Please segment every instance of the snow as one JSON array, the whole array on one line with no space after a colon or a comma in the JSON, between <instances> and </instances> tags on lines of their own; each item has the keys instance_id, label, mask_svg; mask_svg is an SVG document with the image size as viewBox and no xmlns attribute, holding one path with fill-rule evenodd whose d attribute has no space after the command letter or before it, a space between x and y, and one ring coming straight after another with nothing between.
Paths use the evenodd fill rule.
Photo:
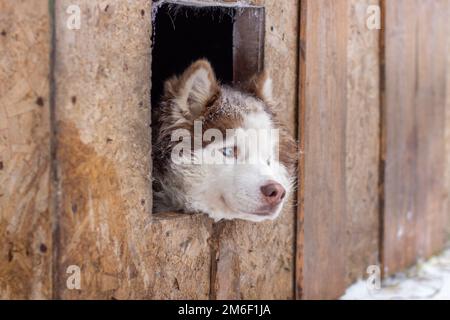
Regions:
<instances>
[{"instance_id":1,"label":"snow","mask_svg":"<svg viewBox=\"0 0 450 320\"><path fill-rule=\"evenodd\" d=\"M436 256L425 262L420 262L415 266L403 272L394 275L384 280L379 290L373 289L369 289L366 284L366 280L360 280L348 288L345 294L340 298L344 300L380 300L399 299L403 300L410 299L415 299L426 300L424 299L437 300L450 299L450 247L440 255Z\"/></svg>"}]
</instances>

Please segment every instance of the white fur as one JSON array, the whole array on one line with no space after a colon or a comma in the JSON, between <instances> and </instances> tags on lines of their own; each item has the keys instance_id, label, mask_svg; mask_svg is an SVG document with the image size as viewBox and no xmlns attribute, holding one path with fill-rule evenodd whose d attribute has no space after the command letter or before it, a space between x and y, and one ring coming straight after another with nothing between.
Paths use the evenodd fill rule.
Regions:
<instances>
[{"instance_id":1,"label":"white fur","mask_svg":"<svg viewBox=\"0 0 450 320\"><path fill-rule=\"evenodd\" d=\"M208 214L214 221L237 219L253 221L273 220L279 215L292 187L293 182L285 166L278 161L278 140L259 136L257 130L263 130L268 135L275 127L270 115L266 111L265 103L272 102L272 81L268 76L259 85L257 98L253 96L225 86L220 87L223 108L213 115L220 122L220 116L231 118L238 114L242 126L222 139L217 139L203 148L194 148L193 154L195 158L203 160L200 164L173 160L163 164L164 173L156 177L162 190L154 194L157 211L168 210L181 210L189 212L200 212ZM181 83L175 83L176 79L169 83L166 90L172 90L172 98L166 106L171 108L166 111L160 135L164 136L175 131L182 124L195 124L204 110L205 106L218 87L209 63L204 61L203 65L193 64L180 79ZM286 191L286 195L278 206L271 208L261 191L261 187L274 181L282 185ZM224 156L222 152L223 147L237 148L237 159ZM161 139L157 150L164 150L166 146ZM182 153L184 157L190 158L191 154ZM179 154L175 145L171 150ZM192 150L190 146L187 150Z\"/></svg>"},{"instance_id":2,"label":"white fur","mask_svg":"<svg viewBox=\"0 0 450 320\"><path fill-rule=\"evenodd\" d=\"M254 141L254 135L249 134L250 143L238 144L238 150L246 148L247 152L242 152L234 164L203 164L199 165L191 164L178 165L172 164L171 169L170 186L179 186L166 191L178 204L178 209L186 209L190 211L207 213L215 221L223 220L238 219L248 220L256 222L275 219L279 214L286 199L269 215L260 216L256 214L264 200L260 188L269 181L275 181L279 183L285 188L288 194L291 189L291 182L285 167L276 161L276 140L269 143L265 141ZM242 134L253 133L253 129L273 130L273 124L266 112L250 113L244 118L244 126L240 129ZM225 146L234 146L234 137L229 137L222 143L212 143L197 152L196 156L205 159L214 152L218 152ZM249 157L254 157L255 161L249 163ZM258 149L246 147L250 146L258 145ZM266 160L272 160L269 166Z\"/></svg>"}]
</instances>

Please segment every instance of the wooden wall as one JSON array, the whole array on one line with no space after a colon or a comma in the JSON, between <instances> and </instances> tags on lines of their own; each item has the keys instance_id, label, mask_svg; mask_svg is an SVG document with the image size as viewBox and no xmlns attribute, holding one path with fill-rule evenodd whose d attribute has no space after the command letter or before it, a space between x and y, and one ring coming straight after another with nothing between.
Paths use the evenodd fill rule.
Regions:
<instances>
[{"instance_id":1,"label":"wooden wall","mask_svg":"<svg viewBox=\"0 0 450 320\"><path fill-rule=\"evenodd\" d=\"M450 213L450 71L450 28L446 22L450 7L449 1L408 0L384 1L386 26L384 32L366 29L367 6L381 0L253 0L249 2L266 7L265 66L273 77L275 95L281 103L282 115L294 136L299 137L300 149L298 195L293 197L278 220L258 224L240 221L214 223L204 215L151 214L151 122L150 115L152 0L118 1L61 0L29 5L26 1L12 4L7 0L0 0L0 235L0 298L199 299L218 298L245 299L338 298L349 284L365 275L366 268L383 260L388 274L440 249L445 239L443 231ZM67 6L76 4L81 8L81 29L67 29ZM69 265L81 267L81 290L69 290L66 285Z\"/></svg>"},{"instance_id":2,"label":"wooden wall","mask_svg":"<svg viewBox=\"0 0 450 320\"><path fill-rule=\"evenodd\" d=\"M302 156L300 164L300 192L299 197L302 201L299 214L297 256L297 294L304 299L325 298L333 298L335 294L334 290L341 291L345 289L345 257L347 253L345 242L346 217L345 144L347 89L347 37L348 31L347 0L332 1L322 0L302 1L301 12L302 30L301 34L300 97L301 101L300 112L300 136L302 140Z\"/></svg>"},{"instance_id":3,"label":"wooden wall","mask_svg":"<svg viewBox=\"0 0 450 320\"><path fill-rule=\"evenodd\" d=\"M273 222L251 223L242 221L224 222L215 227L214 237L217 241L217 250L215 256L217 267L212 284L212 297L233 299L237 298L252 299L290 299L294 297L294 278L295 214L294 199L291 199L279 219ZM265 60L265 66L273 78L274 86L274 94L281 103L280 107L282 118L288 125L294 136L296 132L297 71L298 62L297 53L298 35L298 16L299 10L298 1L277 1L261 0L252 2L259 5L265 5L266 15Z\"/></svg>"},{"instance_id":4,"label":"wooden wall","mask_svg":"<svg viewBox=\"0 0 450 320\"><path fill-rule=\"evenodd\" d=\"M49 59L51 33L50 28L49 9L46 1L40 1L31 6L26 2L0 0L0 236L0 299L38 299L51 298L52 292L51 270L52 244L52 221L49 205L50 137L49 114L50 99L48 78L50 67Z\"/></svg>"},{"instance_id":5,"label":"wooden wall","mask_svg":"<svg viewBox=\"0 0 450 320\"><path fill-rule=\"evenodd\" d=\"M385 1L385 65L383 115L384 202L382 258L385 274L396 272L414 263L419 259L429 257L442 249L445 243L445 226L449 214L445 207L446 187L445 175L446 165L445 116L447 64L448 54L448 1L401 0L399 1Z\"/></svg>"},{"instance_id":6,"label":"wooden wall","mask_svg":"<svg viewBox=\"0 0 450 320\"><path fill-rule=\"evenodd\" d=\"M142 0L131 3L80 0L76 1L62 0L43 4L36 10L10 6L5 0L0 3L9 20L4 22L6 35L0 38L13 50L1 64L8 72L1 80L5 83L0 112L8 112L8 118L1 116L2 151L1 228L8 236L1 248L1 296L7 298L89 298L112 299L141 298L293 298L295 221L294 203L288 206L280 219L273 223L254 224L239 222L228 222L213 226L212 221L204 215L151 215L152 200L151 193L150 79L151 75L151 0ZM283 103L284 118L290 121L289 128L296 134L298 2L254 1L266 7L266 65L274 79L275 92ZM81 268L81 290L69 290L66 285L67 269L71 264ZM67 28L68 5L78 5L81 10L81 23L79 31ZM30 28L37 20L39 28Z\"/></svg>"},{"instance_id":7,"label":"wooden wall","mask_svg":"<svg viewBox=\"0 0 450 320\"><path fill-rule=\"evenodd\" d=\"M447 80L446 93L446 143L447 167L445 179L447 182L447 190L446 197L447 195L446 207L445 211L446 211L448 215L447 232L447 240L450 240L450 23L447 26L447 53L448 51L447 58L447 75L446 82ZM447 15L450 16L450 5L448 5L447 11Z\"/></svg>"},{"instance_id":8,"label":"wooden wall","mask_svg":"<svg viewBox=\"0 0 450 320\"><path fill-rule=\"evenodd\" d=\"M367 9L369 5L380 5L380 0L351 0L348 4L349 26L347 52L347 100L346 133L346 201L347 223L346 231L347 235L348 251L346 264L347 274L347 285L366 275L367 266L379 264L379 219L380 209L379 205L380 143L380 30L368 30L366 23L368 18Z\"/></svg>"},{"instance_id":9,"label":"wooden wall","mask_svg":"<svg viewBox=\"0 0 450 320\"><path fill-rule=\"evenodd\" d=\"M57 133L56 152L58 193L56 214L58 219L56 260L55 293L58 298L100 298L104 299L149 298L208 298L210 261L208 240L212 223L203 216L161 216L157 218L151 215L151 142L150 117L151 1L118 2L78 1L67 0L56 2L55 45L55 122ZM67 30L65 8L70 4L79 4L84 17L80 30ZM80 266L83 274L82 290L67 290L65 269L71 264Z\"/></svg>"},{"instance_id":10,"label":"wooden wall","mask_svg":"<svg viewBox=\"0 0 450 320\"><path fill-rule=\"evenodd\" d=\"M302 154L299 167L299 210L297 240L297 295L303 299L336 298L342 295L348 285L364 275L367 267L378 263L378 224L379 210L378 193L380 124L379 111L379 30L368 30L366 24L368 4L378 4L378 1L351 0L304 0L301 5L300 74L300 106L299 123Z\"/></svg>"}]
</instances>

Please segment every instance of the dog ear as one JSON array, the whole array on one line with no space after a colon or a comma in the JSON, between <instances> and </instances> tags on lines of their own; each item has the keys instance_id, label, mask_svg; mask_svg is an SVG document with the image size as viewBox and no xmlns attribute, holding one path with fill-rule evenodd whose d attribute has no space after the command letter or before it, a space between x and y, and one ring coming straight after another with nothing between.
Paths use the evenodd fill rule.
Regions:
<instances>
[{"instance_id":1,"label":"dog ear","mask_svg":"<svg viewBox=\"0 0 450 320\"><path fill-rule=\"evenodd\" d=\"M253 76L248 82L245 87L246 90L252 94L253 94L267 103L274 103L273 94L273 89L272 80L266 71L260 73Z\"/></svg>"},{"instance_id":2,"label":"dog ear","mask_svg":"<svg viewBox=\"0 0 450 320\"><path fill-rule=\"evenodd\" d=\"M203 59L195 62L188 67L180 77L176 79L176 85L174 85L173 80L169 80L166 84L166 91L168 90L172 91L172 95L183 116L184 117L189 120L194 120L202 114L206 105L219 91L219 87L213 69L208 61Z\"/></svg>"}]
</instances>

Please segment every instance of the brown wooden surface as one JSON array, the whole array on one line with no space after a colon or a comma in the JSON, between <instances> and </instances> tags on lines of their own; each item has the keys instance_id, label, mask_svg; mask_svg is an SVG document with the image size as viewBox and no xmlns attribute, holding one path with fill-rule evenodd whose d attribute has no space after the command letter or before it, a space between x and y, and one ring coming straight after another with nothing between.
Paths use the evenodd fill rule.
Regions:
<instances>
[{"instance_id":1,"label":"brown wooden surface","mask_svg":"<svg viewBox=\"0 0 450 320\"><path fill-rule=\"evenodd\" d=\"M301 39L300 72L301 76L300 91L300 115L305 118L299 120L302 124L300 128L300 136L304 138L303 158L300 164L300 177L303 181L299 189L299 197L302 201L299 208L297 254L297 297L305 299L330 299L339 297L345 289L346 281L346 221L345 141L347 90L347 63L348 1L344 0L333 1L325 0L304 0L301 4Z\"/></svg>"},{"instance_id":2,"label":"brown wooden surface","mask_svg":"<svg viewBox=\"0 0 450 320\"><path fill-rule=\"evenodd\" d=\"M50 101L49 84L51 40L50 10L46 1L33 4L0 0L0 235L0 298L98 298L102 299L151 298L171 299L244 298L293 298L295 290L297 298L335 298L340 296L348 283L363 275L367 265L377 263L377 153L379 149L377 63L377 32L365 30L365 6L377 0L302 0L300 20L299 1L256 0L251 3L266 6L265 43L265 65L274 78L274 92L282 107L280 113L294 134L299 120L301 150L297 221L293 199L278 221L257 224L240 221L213 223L205 215L151 214L150 114L151 2L56 1L54 80L55 122L50 124ZM450 187L450 28L448 22L450 3L445 0L384 0L386 19L383 88L383 114L384 205L382 249L381 256L389 274L439 250L445 240L443 229L449 224L450 206L443 206ZM56 127L55 189L50 200L50 126ZM80 30L68 30L66 6L79 3L82 12ZM70 264L81 267L81 290L68 290L66 269ZM299 31L300 35L300 57L296 57Z\"/></svg>"},{"instance_id":3,"label":"brown wooden surface","mask_svg":"<svg viewBox=\"0 0 450 320\"><path fill-rule=\"evenodd\" d=\"M293 281L294 277L295 208L291 200L280 217L275 222L253 223L241 221L224 222L222 226L216 227L217 247L212 250L216 255L211 258L217 263L211 284L212 288L212 298L228 299L290 299L294 297ZM265 55L264 60L266 68L273 78L274 94L280 104L280 114L283 121L288 124L294 136L296 127L297 67L298 19L298 1L260 1L251 2L258 5L265 5L266 18L265 29Z\"/></svg>"},{"instance_id":4,"label":"brown wooden surface","mask_svg":"<svg viewBox=\"0 0 450 320\"><path fill-rule=\"evenodd\" d=\"M385 1L386 26L385 37L385 99L384 103L385 149L384 228L382 257L385 274L390 274L411 265L419 258L426 258L442 249L444 242L444 228L448 214L443 206L445 194L445 152L445 90L447 47L448 1L398 0L400 1Z\"/></svg>"},{"instance_id":5,"label":"brown wooden surface","mask_svg":"<svg viewBox=\"0 0 450 320\"><path fill-rule=\"evenodd\" d=\"M77 1L82 11L81 30L66 29L66 7L74 1L56 1L56 64L55 68L58 184L58 221L55 286L57 298L99 298L103 299L148 298L208 298L209 292L210 250L208 244L210 221L202 215L173 217L151 215L150 118L149 108L151 43L151 2L147 0L109 3L97 1ZM81 267L81 290L67 290L66 285L66 269L70 264Z\"/></svg>"},{"instance_id":6,"label":"brown wooden surface","mask_svg":"<svg viewBox=\"0 0 450 320\"><path fill-rule=\"evenodd\" d=\"M367 9L369 5L379 5L379 0L351 0L348 2L349 20L347 78L347 97L346 158L346 200L348 248L348 259L345 263L347 271L347 281L349 285L359 278L367 276L366 271L368 266L379 264L379 193L378 189L379 181L380 129L380 69L379 30L369 30L366 24L367 16Z\"/></svg>"},{"instance_id":7,"label":"brown wooden surface","mask_svg":"<svg viewBox=\"0 0 450 320\"><path fill-rule=\"evenodd\" d=\"M447 26L447 77L446 98L447 96L446 105L446 153L447 157L446 166L446 176L447 186L446 193L447 199L446 203L447 221L447 232L446 236L448 242L450 239L450 22ZM447 16L450 16L450 3L447 7Z\"/></svg>"},{"instance_id":8,"label":"brown wooden surface","mask_svg":"<svg viewBox=\"0 0 450 320\"><path fill-rule=\"evenodd\" d=\"M235 84L249 79L257 72L263 71L264 63L264 47L265 25L265 9L262 7L255 7L253 8L246 8L245 11L238 10L235 19L233 27L233 80Z\"/></svg>"},{"instance_id":9,"label":"brown wooden surface","mask_svg":"<svg viewBox=\"0 0 450 320\"><path fill-rule=\"evenodd\" d=\"M0 0L0 194L0 299L43 299L51 297L51 256L52 250L51 231L52 221L49 208L50 133L49 115L49 89L50 25L48 1L39 1L35 3Z\"/></svg>"}]
</instances>

